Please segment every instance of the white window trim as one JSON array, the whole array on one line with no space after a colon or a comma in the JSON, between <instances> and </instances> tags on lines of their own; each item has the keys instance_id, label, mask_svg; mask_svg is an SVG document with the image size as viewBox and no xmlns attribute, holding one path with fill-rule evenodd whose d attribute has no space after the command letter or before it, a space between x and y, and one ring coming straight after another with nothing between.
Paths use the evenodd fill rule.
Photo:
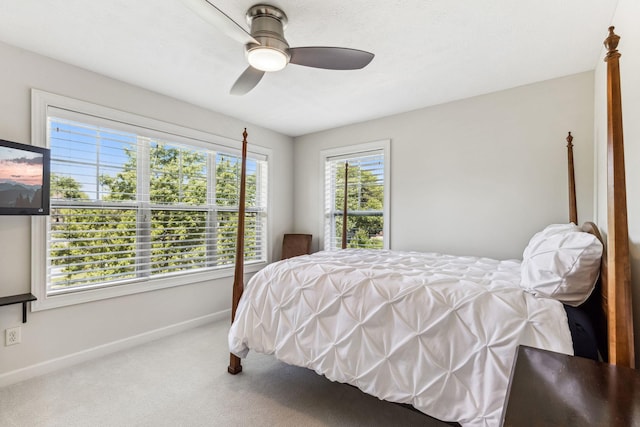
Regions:
<instances>
[{"instance_id":1,"label":"white window trim","mask_svg":"<svg viewBox=\"0 0 640 427\"><path fill-rule=\"evenodd\" d=\"M383 230L383 249L390 249L390 200L391 174L390 139L386 139L353 145L347 145L320 151L320 189L319 193L320 197L320 204L322 211L320 217L320 222L318 228L320 247L323 248L325 240L325 186L326 178L325 174L326 170L325 166L327 159L342 156L356 156L361 153L377 150L383 150L384 156L384 187L383 213L384 217Z\"/></svg>"},{"instance_id":2,"label":"white window trim","mask_svg":"<svg viewBox=\"0 0 640 427\"><path fill-rule=\"evenodd\" d=\"M200 283L222 278L232 277L234 273L233 265L202 272L188 273L158 278L152 278L125 284L52 295L47 295L46 288L46 232L50 220L49 216L31 216L32 243L31 258L31 293L38 298L31 303L31 312L78 304L178 286ZM97 117L129 124L174 135L177 139L188 138L191 144L209 148L211 144L225 147L230 154L241 155L241 148L237 148L240 142L233 139L196 130L150 118L35 89L31 90L32 113L31 141L34 146L46 147L47 139L47 113L50 107L93 115ZM265 249L266 262L245 263L245 271L249 276L266 266L270 261L270 242L271 219L268 214ZM272 149L252 144L249 151L253 156L271 159ZM271 168L268 169L268 194L271 194ZM267 201L267 212L270 212L271 200L270 196Z\"/></svg>"}]
</instances>

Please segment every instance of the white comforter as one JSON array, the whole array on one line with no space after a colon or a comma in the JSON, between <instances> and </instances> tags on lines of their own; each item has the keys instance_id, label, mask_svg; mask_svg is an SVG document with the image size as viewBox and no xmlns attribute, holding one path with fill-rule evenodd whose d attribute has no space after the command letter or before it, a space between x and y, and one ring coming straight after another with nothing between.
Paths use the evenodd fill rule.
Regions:
<instances>
[{"instance_id":1,"label":"white comforter","mask_svg":"<svg viewBox=\"0 0 640 427\"><path fill-rule=\"evenodd\" d=\"M381 399L410 404L421 411L442 420L458 422L466 426L495 426L499 424L516 347L522 344L573 355L572 342L565 313L560 303L551 299L541 299L523 291L518 285L520 278L520 262L413 252L346 250L297 257L271 264L254 276L246 286L229 334L230 352L244 358L250 350L270 354L287 363L310 368L332 380L351 384Z\"/></svg>"}]
</instances>

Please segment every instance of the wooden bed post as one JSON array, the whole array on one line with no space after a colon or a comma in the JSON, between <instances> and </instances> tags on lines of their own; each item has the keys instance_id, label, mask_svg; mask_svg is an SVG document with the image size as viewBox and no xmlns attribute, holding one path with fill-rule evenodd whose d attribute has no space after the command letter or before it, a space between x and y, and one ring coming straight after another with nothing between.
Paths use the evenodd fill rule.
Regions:
<instances>
[{"instance_id":1,"label":"wooden bed post","mask_svg":"<svg viewBox=\"0 0 640 427\"><path fill-rule=\"evenodd\" d=\"M344 183L344 189L343 212L342 238L341 246L342 250L347 248L347 221L348 199L348 166L349 168L348 162L345 162Z\"/></svg>"},{"instance_id":2,"label":"wooden bed post","mask_svg":"<svg viewBox=\"0 0 640 427\"><path fill-rule=\"evenodd\" d=\"M615 34L613 25L604 43L608 51L605 57L607 64L607 87L608 123L607 130L608 174L608 237L608 313L609 359L610 363L634 368L635 363L631 295L629 247L623 136L619 61L620 55L617 48L620 37Z\"/></svg>"},{"instance_id":3,"label":"wooden bed post","mask_svg":"<svg viewBox=\"0 0 640 427\"><path fill-rule=\"evenodd\" d=\"M575 173L573 153L573 145L572 143L573 137L569 131L566 139L567 143L568 157L568 178L569 206L569 221L577 225L578 225L577 209L576 194Z\"/></svg>"},{"instance_id":4,"label":"wooden bed post","mask_svg":"<svg viewBox=\"0 0 640 427\"><path fill-rule=\"evenodd\" d=\"M241 174L240 182L239 201L237 235L233 289L231 323L235 319L235 315L238 304L243 291L244 248L245 210L246 180L247 135L246 127L243 132ZM230 363L228 368L228 372L234 375L242 371L241 359L234 354L230 354Z\"/></svg>"}]
</instances>

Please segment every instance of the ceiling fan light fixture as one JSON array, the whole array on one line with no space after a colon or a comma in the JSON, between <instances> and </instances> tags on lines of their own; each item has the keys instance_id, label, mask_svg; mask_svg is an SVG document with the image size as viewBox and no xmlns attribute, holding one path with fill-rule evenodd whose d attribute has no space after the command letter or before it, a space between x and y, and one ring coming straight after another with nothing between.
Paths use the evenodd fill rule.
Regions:
<instances>
[{"instance_id":1,"label":"ceiling fan light fixture","mask_svg":"<svg viewBox=\"0 0 640 427\"><path fill-rule=\"evenodd\" d=\"M229 93L233 95L244 95L255 87L263 77L266 72L273 72L281 70L291 63L308 67L333 70L354 70L363 68L370 63L374 56L372 53L359 50L341 47L313 46L291 48L284 35L284 30L288 22L288 18L282 10L275 6L267 4L257 4L249 8L245 16L251 32L247 31L222 11L211 3L212 0L181 0L190 8L215 26L219 27L231 37L244 43L246 59L250 64L235 82Z\"/></svg>"},{"instance_id":2,"label":"ceiling fan light fixture","mask_svg":"<svg viewBox=\"0 0 640 427\"><path fill-rule=\"evenodd\" d=\"M283 52L277 49L271 47L261 46L257 46L247 51L247 60L252 67L262 71L269 72L279 71L285 68L289 61L289 57Z\"/></svg>"}]
</instances>

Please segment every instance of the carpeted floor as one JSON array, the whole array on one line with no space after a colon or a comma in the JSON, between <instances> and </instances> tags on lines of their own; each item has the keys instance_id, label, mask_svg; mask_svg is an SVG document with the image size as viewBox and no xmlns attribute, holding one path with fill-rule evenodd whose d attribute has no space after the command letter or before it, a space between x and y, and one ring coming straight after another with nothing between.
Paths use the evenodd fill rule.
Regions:
<instances>
[{"instance_id":1,"label":"carpeted floor","mask_svg":"<svg viewBox=\"0 0 640 427\"><path fill-rule=\"evenodd\" d=\"M278 361L274 357L252 353L243 363L244 371L235 377L226 372L229 357L226 336L229 324L225 321L203 326L128 350L0 389L0 427L149 426L378 426L440 426L445 425L422 414L369 396L350 386L332 382L307 369L289 366Z\"/></svg>"}]
</instances>

